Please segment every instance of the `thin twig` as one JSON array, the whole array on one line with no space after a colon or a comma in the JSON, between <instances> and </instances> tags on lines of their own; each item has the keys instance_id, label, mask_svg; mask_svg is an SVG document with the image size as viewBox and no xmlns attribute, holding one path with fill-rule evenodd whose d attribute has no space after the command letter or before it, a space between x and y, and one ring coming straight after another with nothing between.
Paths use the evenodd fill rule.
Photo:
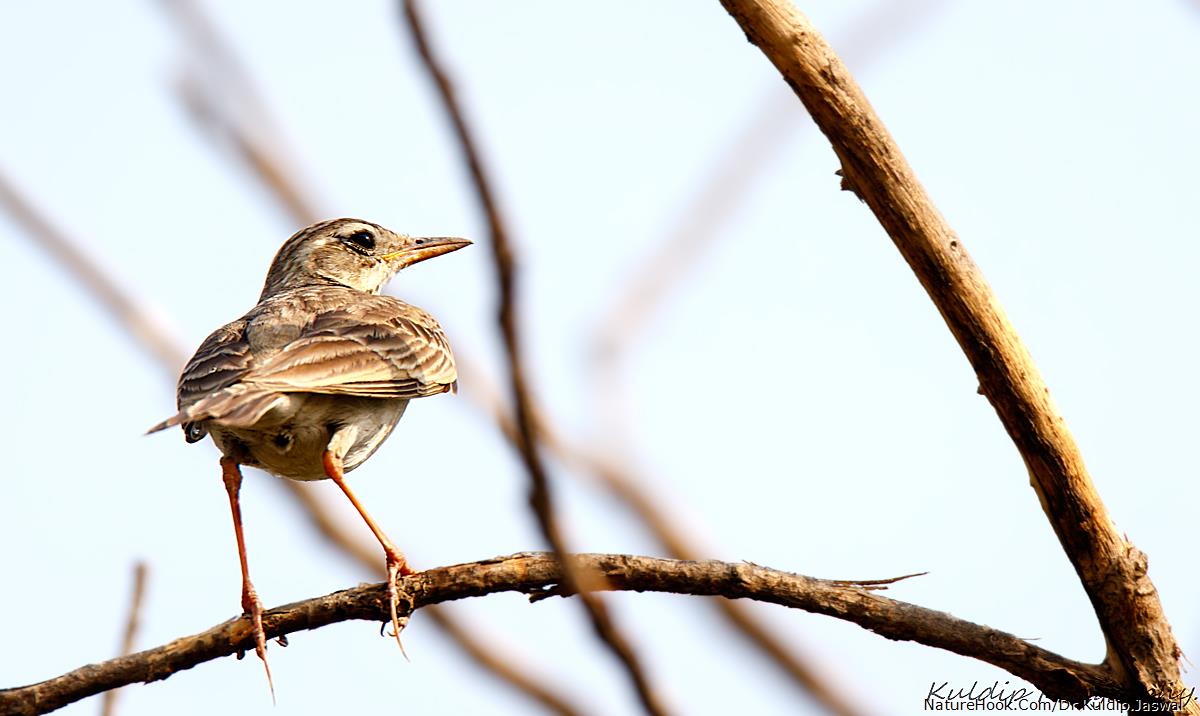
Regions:
<instances>
[{"instance_id":1,"label":"thin twig","mask_svg":"<svg viewBox=\"0 0 1200 716\"><path fill-rule=\"evenodd\" d=\"M918 572L889 578L858 580L838 580L838 583L850 586L856 586L865 589L885 589L889 586L898 582L922 576L928 575L928 572Z\"/></svg>"},{"instance_id":2,"label":"thin twig","mask_svg":"<svg viewBox=\"0 0 1200 716\"><path fill-rule=\"evenodd\" d=\"M1117 531L1091 480L1078 447L1056 407L1037 368L977 266L931 200L848 70L810 22L786 0L721 0L751 42L762 50L803 102L840 159L845 186L869 206L929 294L977 374L982 393L988 398L1025 462L1040 503L1092 603L1109 645L1107 666L1143 698L1180 691L1179 649L1147 571L1147 557Z\"/></svg>"},{"instance_id":3,"label":"thin twig","mask_svg":"<svg viewBox=\"0 0 1200 716\"><path fill-rule=\"evenodd\" d=\"M625 555L585 554L568 556L578 567L603 575L606 589L751 599L829 616L853 623L890 639L916 642L991 663L1031 683L1048 697L1080 704L1095 696L1130 700L1135 695L1110 678L1107 668L1073 661L1004 632L840 582L813 578L750 564L713 561L684 561ZM197 634L140 653L84 667L41 683L0 691L0 712L17 716L50 711L99 692L132 683L157 681L198 664L253 648L254 634L246 619L237 618ZM503 592L517 592L535 597L548 593L568 594L559 554L524 553L483 561L428 570L402 579L401 592L410 600L406 612L443 602ZM384 583L358 587L272 609L264 614L264 627L270 639L349 620L388 621L391 617ZM1034 703L1040 696L1031 690L1015 700Z\"/></svg>"},{"instance_id":4,"label":"thin twig","mask_svg":"<svg viewBox=\"0 0 1200 716\"><path fill-rule=\"evenodd\" d=\"M623 666L646 712L652 714L667 713L629 641L617 628L603 601L591 591L598 586L585 574L576 572L564 558L568 551L555 512L550 481L538 448L538 438L522 352L522 344L516 307L517 279L511 243L473 136L447 75L434 55L425 33L416 0L402 0L402 11L419 56L436 89L455 132L479 202L488 224L498 291L498 323L506 351L512 401L515 407L517 438L516 444L530 481L529 501L545 539L556 555L563 556L565 580L572 590L577 592L597 635Z\"/></svg>"},{"instance_id":5,"label":"thin twig","mask_svg":"<svg viewBox=\"0 0 1200 716\"><path fill-rule=\"evenodd\" d=\"M133 584L121 647L119 653L122 657L133 653L140 624L141 611L143 606L147 574L148 570L145 562L140 561L135 564ZM115 716L117 699L120 689L112 689L104 692L101 710L101 716Z\"/></svg>"}]
</instances>

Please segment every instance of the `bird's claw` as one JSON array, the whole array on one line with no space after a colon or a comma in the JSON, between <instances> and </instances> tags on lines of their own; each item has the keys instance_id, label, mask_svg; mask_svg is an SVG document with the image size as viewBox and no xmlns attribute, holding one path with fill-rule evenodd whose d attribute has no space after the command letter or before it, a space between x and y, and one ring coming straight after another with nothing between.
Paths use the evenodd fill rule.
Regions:
<instances>
[{"instance_id":1,"label":"bird's claw","mask_svg":"<svg viewBox=\"0 0 1200 716\"><path fill-rule=\"evenodd\" d=\"M406 661L411 661L407 655L400 637L400 633L407 625L409 618L407 614L401 618L398 613L398 605L400 594L397 584L398 578L402 575L413 573L402 556L398 556L387 553L387 571L388 575L387 588L387 595L390 612L392 631L388 636L394 637L400 650ZM386 629L387 623L381 627L381 633Z\"/></svg>"},{"instance_id":2,"label":"bird's claw","mask_svg":"<svg viewBox=\"0 0 1200 716\"><path fill-rule=\"evenodd\" d=\"M273 703L276 701L271 672L266 655L266 637L263 622L263 613L262 604L251 585L243 591L242 602L244 615L250 619L255 643L255 653L263 662ZM282 637L281 645L286 646L286 638ZM239 652L238 659L242 658L245 652Z\"/></svg>"}]
</instances>

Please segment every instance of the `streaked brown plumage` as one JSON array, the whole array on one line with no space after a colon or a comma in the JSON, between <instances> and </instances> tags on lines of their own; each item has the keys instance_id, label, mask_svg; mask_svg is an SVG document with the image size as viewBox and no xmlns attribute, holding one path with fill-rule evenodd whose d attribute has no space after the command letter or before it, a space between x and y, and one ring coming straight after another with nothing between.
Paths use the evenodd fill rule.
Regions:
<instances>
[{"instance_id":1,"label":"streaked brown plumage","mask_svg":"<svg viewBox=\"0 0 1200 716\"><path fill-rule=\"evenodd\" d=\"M450 347L437 321L424 311L392 297L378 295L383 285L403 267L469 245L462 239L410 237L358 219L339 219L315 224L293 235L275 256L258 303L250 312L210 334L183 370L178 385L178 413L150 429L150 433L181 424L189 443L210 435L223 454L222 469L230 499L243 574L243 608L255 624L257 653L266 664L261 606L247 573L238 496L241 464L258 467L283 477L299 480L333 479L351 500L385 549L391 587L393 628L397 631L395 577L409 571L402 555L368 515L343 480L343 474L359 466L379 447L402 417L409 400L451 391L456 387L456 371Z\"/></svg>"}]
</instances>

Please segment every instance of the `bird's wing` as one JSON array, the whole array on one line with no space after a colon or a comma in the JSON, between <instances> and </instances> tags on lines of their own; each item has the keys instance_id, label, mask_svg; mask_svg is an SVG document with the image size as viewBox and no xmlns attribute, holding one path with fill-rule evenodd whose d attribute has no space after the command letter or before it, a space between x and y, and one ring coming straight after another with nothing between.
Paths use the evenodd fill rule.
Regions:
<instances>
[{"instance_id":1,"label":"bird's wing","mask_svg":"<svg viewBox=\"0 0 1200 716\"><path fill-rule=\"evenodd\" d=\"M214 331L200 346L182 371L178 382L177 395L178 405L182 409L203 398L236 384L251 369L254 359L249 342L246 338L247 318L242 318Z\"/></svg>"},{"instance_id":2,"label":"bird's wing","mask_svg":"<svg viewBox=\"0 0 1200 716\"><path fill-rule=\"evenodd\" d=\"M237 392L245 392L243 387L238 385L241 378L250 368L253 362L251 347L246 337L247 318L243 318L224 326L208 336L182 371L177 385L177 401L179 412L149 429L147 433L154 433L174 425L185 424L194 419L193 412L208 413L200 407L203 402L219 396L227 400Z\"/></svg>"},{"instance_id":3,"label":"bird's wing","mask_svg":"<svg viewBox=\"0 0 1200 716\"><path fill-rule=\"evenodd\" d=\"M375 297L359 305L320 312L302 332L280 350L242 375L239 381L279 393L302 392L382 398L416 398L450 391L454 388L457 375L450 347L440 327L432 317L420 310L389 297Z\"/></svg>"},{"instance_id":4,"label":"bird's wing","mask_svg":"<svg viewBox=\"0 0 1200 716\"><path fill-rule=\"evenodd\" d=\"M380 398L417 398L455 390L457 374L449 344L436 320L420 309L384 295L360 298L355 304L317 310L305 325L294 325L273 313L253 313L216 331L205 340L184 369L178 384L179 413L149 430L155 432L169 426L210 419L238 425L252 425L288 393L302 392ZM256 336L265 331L274 334L265 350L256 350Z\"/></svg>"}]
</instances>

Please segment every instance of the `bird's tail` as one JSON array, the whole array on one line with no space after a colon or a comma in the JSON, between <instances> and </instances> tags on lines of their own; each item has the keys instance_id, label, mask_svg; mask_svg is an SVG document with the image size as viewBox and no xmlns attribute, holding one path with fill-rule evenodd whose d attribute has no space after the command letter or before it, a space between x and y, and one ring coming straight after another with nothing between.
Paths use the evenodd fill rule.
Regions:
<instances>
[{"instance_id":1,"label":"bird's tail","mask_svg":"<svg viewBox=\"0 0 1200 716\"><path fill-rule=\"evenodd\" d=\"M151 434L175 425L211 420L232 427L248 427L256 423L274 408L287 400L287 396L281 393L262 389L251 384L239 383L220 390L182 409L175 415L151 427L146 434Z\"/></svg>"}]
</instances>

